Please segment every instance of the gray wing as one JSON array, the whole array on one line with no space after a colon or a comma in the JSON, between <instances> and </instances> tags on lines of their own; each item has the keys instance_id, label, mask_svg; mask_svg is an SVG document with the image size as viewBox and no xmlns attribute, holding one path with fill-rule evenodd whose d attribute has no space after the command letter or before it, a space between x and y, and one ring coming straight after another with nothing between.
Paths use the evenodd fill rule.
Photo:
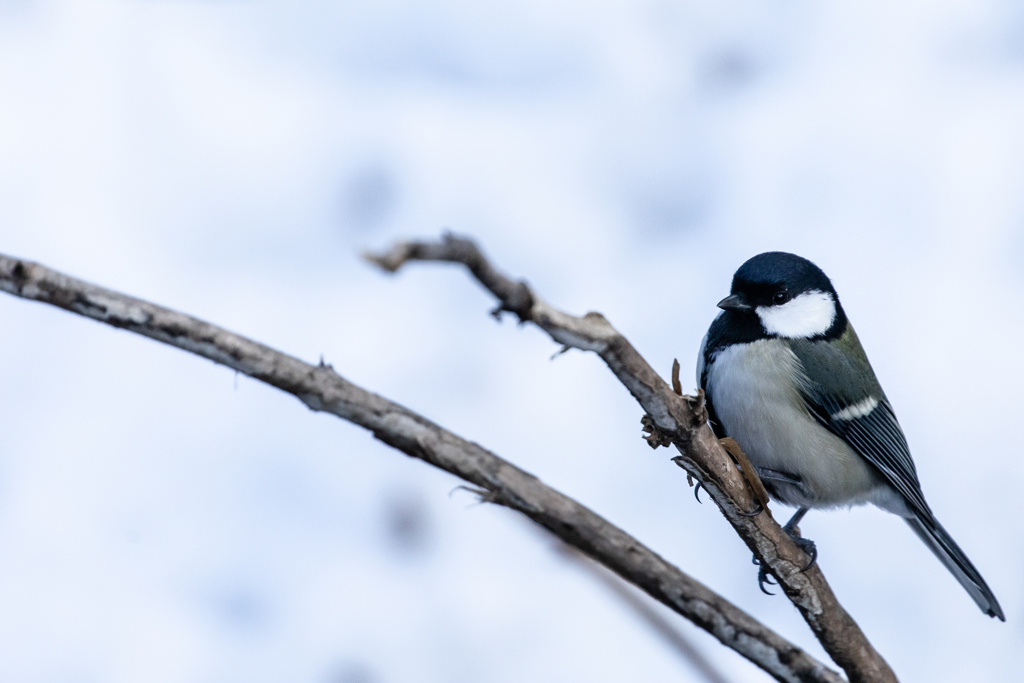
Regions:
<instances>
[{"instance_id":1,"label":"gray wing","mask_svg":"<svg viewBox=\"0 0 1024 683\"><path fill-rule=\"evenodd\" d=\"M915 467L904 435L893 410L882 390L852 328L848 327L847 332L836 342L794 340L790 346L801 362L805 373L802 389L803 397L811 414L825 427L848 443L853 449L878 469L888 483L905 498L910 508L919 515L931 518L932 514L923 496Z\"/></svg>"}]
</instances>

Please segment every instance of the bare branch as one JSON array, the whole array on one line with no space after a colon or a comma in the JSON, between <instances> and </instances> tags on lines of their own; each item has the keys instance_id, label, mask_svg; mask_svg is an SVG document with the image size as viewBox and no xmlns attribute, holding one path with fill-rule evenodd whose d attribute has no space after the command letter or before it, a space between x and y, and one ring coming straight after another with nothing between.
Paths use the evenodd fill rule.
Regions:
<instances>
[{"instance_id":1,"label":"bare branch","mask_svg":"<svg viewBox=\"0 0 1024 683\"><path fill-rule=\"evenodd\" d=\"M817 565L804 573L807 558L769 514L747 515L761 504L743 476L709 428L703 397L678 396L625 338L600 313L590 312L581 317L568 315L546 304L522 282L514 282L490 265L474 242L446 233L440 242L408 242L395 245L386 255L366 257L393 272L409 261L442 261L464 263L478 279L501 303L499 309L514 312L521 320L535 323L562 345L597 353L650 417L645 424L652 433L648 438L653 448L670 440L683 456L675 460L705 487L745 543L776 578L832 659L844 669L851 682L897 681L894 673L834 595Z\"/></svg>"},{"instance_id":2,"label":"bare branch","mask_svg":"<svg viewBox=\"0 0 1024 683\"><path fill-rule=\"evenodd\" d=\"M536 478L476 444L463 439L411 411L345 380L328 365L311 365L263 345L187 315L65 276L40 265L0 255L0 289L17 296L43 302L165 343L217 362L296 396L312 410L327 412L371 430L379 440L459 477L485 492L485 500L519 511L702 628L781 681L842 683L840 676L625 533L579 503L544 485Z\"/></svg>"}]
</instances>

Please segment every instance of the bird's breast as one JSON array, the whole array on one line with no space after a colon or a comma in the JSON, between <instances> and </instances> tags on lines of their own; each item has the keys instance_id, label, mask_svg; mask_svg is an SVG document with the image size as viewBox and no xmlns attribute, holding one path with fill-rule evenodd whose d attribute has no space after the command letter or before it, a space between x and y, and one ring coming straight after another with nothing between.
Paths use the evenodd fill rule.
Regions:
<instances>
[{"instance_id":1,"label":"bird's breast","mask_svg":"<svg viewBox=\"0 0 1024 683\"><path fill-rule=\"evenodd\" d=\"M728 346L715 354L708 368L707 390L719 422L726 434L736 440L755 466L797 475L802 483L801 487L776 486L780 499L786 504L825 507L864 502L879 484L867 463L844 441L821 425L809 413L800 391L803 369L800 361L785 342L775 338Z\"/></svg>"}]
</instances>

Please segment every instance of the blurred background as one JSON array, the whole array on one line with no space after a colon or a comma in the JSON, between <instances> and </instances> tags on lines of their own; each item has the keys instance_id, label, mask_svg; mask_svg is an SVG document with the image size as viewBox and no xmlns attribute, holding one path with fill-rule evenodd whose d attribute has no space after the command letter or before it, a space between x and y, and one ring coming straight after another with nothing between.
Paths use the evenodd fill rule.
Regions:
<instances>
[{"instance_id":1,"label":"blurred background","mask_svg":"<svg viewBox=\"0 0 1024 683\"><path fill-rule=\"evenodd\" d=\"M687 391L698 346L737 265L764 249L789 250L812 259L831 276L905 428L929 502L1001 599L1009 623L989 620L901 521L873 508L811 514L802 525L835 592L904 681L1006 681L1018 676L1024 637L1024 536L1017 513L1024 472L1017 435L1024 370L1024 10L1012 2L806 2L343 0L244 1L2 0L0 4L0 250L204 318L314 363L322 356L344 376L477 441L591 507L824 661L826 657L788 600L759 593L749 553L712 504L698 505L668 450L651 451L641 438L639 407L596 357L576 351L548 360L557 347L538 330L487 316L492 300L458 268L416 264L389 278L359 260L361 250L448 229L475 236L499 266L566 311L602 311L666 377L679 357ZM521 517L476 502L454 478L387 448L356 427L309 411L295 399L183 352L41 305L1 296L0 324L0 680L65 683L287 681L330 683L703 680L624 604ZM769 678L689 624L669 614L731 681Z\"/></svg>"}]
</instances>

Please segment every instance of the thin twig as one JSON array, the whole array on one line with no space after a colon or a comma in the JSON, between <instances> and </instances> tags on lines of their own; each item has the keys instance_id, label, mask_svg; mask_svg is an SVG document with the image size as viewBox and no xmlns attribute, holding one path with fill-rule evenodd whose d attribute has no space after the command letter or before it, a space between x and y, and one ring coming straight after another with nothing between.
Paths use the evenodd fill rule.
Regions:
<instances>
[{"instance_id":1,"label":"thin twig","mask_svg":"<svg viewBox=\"0 0 1024 683\"><path fill-rule=\"evenodd\" d=\"M807 558L770 515L745 516L744 511L755 509L759 502L743 476L708 427L703 395L679 397L619 332L600 313L590 312L581 317L569 315L548 305L523 282L517 282L499 273L471 240L448 234L436 242L401 242L381 255L367 255L367 259L393 272L409 261L439 261L463 263L500 302L497 310L512 311L522 322L533 322L560 344L597 353L647 413L648 442L654 447L670 441L683 455L676 461L706 489L752 552L776 579L833 660L843 668L852 683L872 681L896 682L895 674L838 601L820 570L820 563L805 572Z\"/></svg>"},{"instance_id":2,"label":"thin twig","mask_svg":"<svg viewBox=\"0 0 1024 683\"><path fill-rule=\"evenodd\" d=\"M379 440L459 477L484 491L484 500L519 511L702 628L781 681L841 683L839 675L679 569L600 516L475 443L463 439L411 411L345 380L328 365L312 365L190 316L65 276L41 265L0 255L0 290L28 299L43 302L166 343L229 367L296 396L312 410L327 412L371 430Z\"/></svg>"},{"instance_id":3,"label":"thin twig","mask_svg":"<svg viewBox=\"0 0 1024 683\"><path fill-rule=\"evenodd\" d=\"M720 439L721 445L733 458L738 464L744 476L758 500L768 514L772 515L768 507L769 501L769 496L754 466L735 440L730 437Z\"/></svg>"}]
</instances>

